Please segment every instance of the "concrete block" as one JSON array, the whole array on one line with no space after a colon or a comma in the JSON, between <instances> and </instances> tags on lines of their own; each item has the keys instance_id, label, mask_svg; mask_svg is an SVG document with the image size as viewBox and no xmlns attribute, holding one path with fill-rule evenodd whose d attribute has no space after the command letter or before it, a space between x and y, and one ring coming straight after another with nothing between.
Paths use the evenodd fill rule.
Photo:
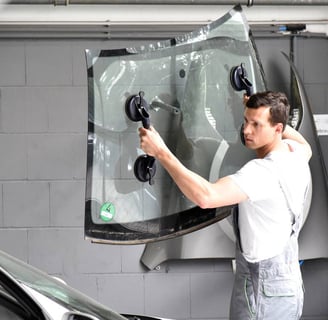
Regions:
<instances>
[{"instance_id":1,"label":"concrete block","mask_svg":"<svg viewBox=\"0 0 328 320\"><path fill-rule=\"evenodd\" d=\"M5 133L25 133L27 128L26 122L27 118L27 103L30 91L24 87L6 87L1 89L1 131ZM35 113L38 115L40 113Z\"/></svg>"},{"instance_id":2,"label":"concrete block","mask_svg":"<svg viewBox=\"0 0 328 320\"><path fill-rule=\"evenodd\" d=\"M3 200L4 222L4 226L11 227L24 227L45 226L49 226L50 221L49 202L49 184L46 182L15 182L11 183L3 183Z\"/></svg>"},{"instance_id":3,"label":"concrete block","mask_svg":"<svg viewBox=\"0 0 328 320\"><path fill-rule=\"evenodd\" d=\"M87 133L87 89L84 87L53 87L49 88L39 87L11 87L1 89L1 131L8 133L44 133L48 132L75 133Z\"/></svg>"},{"instance_id":4,"label":"concrete block","mask_svg":"<svg viewBox=\"0 0 328 320\"><path fill-rule=\"evenodd\" d=\"M64 88L58 87L48 89L49 98L47 107L49 119L49 132L67 132L86 133L88 128L87 124L88 114L88 106L87 87L66 87Z\"/></svg>"},{"instance_id":5,"label":"concrete block","mask_svg":"<svg viewBox=\"0 0 328 320\"><path fill-rule=\"evenodd\" d=\"M143 314L145 313L144 306L144 283L142 274L127 275L125 274L116 274L112 275L108 275L98 276L97 285L98 283L98 300L105 305L114 310L121 313Z\"/></svg>"},{"instance_id":6,"label":"concrete block","mask_svg":"<svg viewBox=\"0 0 328 320\"><path fill-rule=\"evenodd\" d=\"M50 224L53 226L58 226L65 227L72 226L83 227L84 225L85 182L84 180L80 181L52 181L50 184L50 212L51 218Z\"/></svg>"},{"instance_id":7,"label":"concrete block","mask_svg":"<svg viewBox=\"0 0 328 320\"><path fill-rule=\"evenodd\" d=\"M87 48L87 44L83 45L79 44L78 45L72 46L73 64L73 85L78 86L86 86L87 84L87 64L86 60L85 51Z\"/></svg>"},{"instance_id":8,"label":"concrete block","mask_svg":"<svg viewBox=\"0 0 328 320\"><path fill-rule=\"evenodd\" d=\"M28 141L28 175L29 179L81 179L85 178L86 166L86 148L87 142L86 135L80 134L49 134L45 135L27 135Z\"/></svg>"},{"instance_id":9,"label":"concrete block","mask_svg":"<svg viewBox=\"0 0 328 320\"><path fill-rule=\"evenodd\" d=\"M0 160L0 179L8 180L27 179L27 140L26 136L17 134L0 134L1 155Z\"/></svg>"},{"instance_id":10,"label":"concrete block","mask_svg":"<svg viewBox=\"0 0 328 320\"><path fill-rule=\"evenodd\" d=\"M191 259L190 260L186 259L186 260L171 260L166 263L166 271L172 273L192 273L196 272L197 273L201 272L203 273L208 272L210 273L214 271L214 260L212 259L201 259L197 260Z\"/></svg>"},{"instance_id":11,"label":"concrete block","mask_svg":"<svg viewBox=\"0 0 328 320\"><path fill-rule=\"evenodd\" d=\"M76 241L75 258L74 263L76 272L83 274L101 274L116 273L120 273L122 269L121 256L121 246L116 245L112 245L92 243L88 240L84 240L84 235L82 234Z\"/></svg>"},{"instance_id":12,"label":"concrete block","mask_svg":"<svg viewBox=\"0 0 328 320\"><path fill-rule=\"evenodd\" d=\"M28 230L28 242L29 262L33 265L51 274L64 275L79 274L80 272L79 267L80 263L92 263L93 256L87 256L84 249L85 243L83 236L83 230L76 228L36 228ZM84 254L84 261L80 256Z\"/></svg>"},{"instance_id":13,"label":"concrete block","mask_svg":"<svg viewBox=\"0 0 328 320\"><path fill-rule=\"evenodd\" d=\"M5 41L0 43L1 58L0 61L0 87L6 86L25 85L25 49L23 43L18 43Z\"/></svg>"},{"instance_id":14,"label":"concrete block","mask_svg":"<svg viewBox=\"0 0 328 320\"><path fill-rule=\"evenodd\" d=\"M32 86L61 86L72 85L72 53L70 44L66 42L33 42L26 44L26 73L27 85Z\"/></svg>"},{"instance_id":15,"label":"concrete block","mask_svg":"<svg viewBox=\"0 0 328 320\"><path fill-rule=\"evenodd\" d=\"M58 274L56 275L66 274L66 266L72 264L72 252L71 229L59 229L39 228L37 229L30 229L28 232L28 241L29 263L34 266L50 274Z\"/></svg>"},{"instance_id":16,"label":"concrete block","mask_svg":"<svg viewBox=\"0 0 328 320\"><path fill-rule=\"evenodd\" d=\"M191 274L191 318L201 318L199 319L210 318L220 319L223 317L228 317L229 311L230 299L233 283L233 277L232 273L224 272L216 272L212 273L195 274L195 273Z\"/></svg>"},{"instance_id":17,"label":"concrete block","mask_svg":"<svg viewBox=\"0 0 328 320\"><path fill-rule=\"evenodd\" d=\"M28 260L28 233L27 229L10 228L6 228L1 230L0 235L1 250L25 262L29 261Z\"/></svg>"},{"instance_id":18,"label":"concrete block","mask_svg":"<svg viewBox=\"0 0 328 320\"><path fill-rule=\"evenodd\" d=\"M16 133L45 133L49 132L74 133L87 133L87 92L86 87L11 87L1 89L1 129L3 132Z\"/></svg>"},{"instance_id":19,"label":"concrete block","mask_svg":"<svg viewBox=\"0 0 328 320\"><path fill-rule=\"evenodd\" d=\"M191 306L190 295L190 276L187 274L156 274L153 273L145 275L145 310L146 314L156 316L179 319L191 319L190 310Z\"/></svg>"},{"instance_id":20,"label":"concrete block","mask_svg":"<svg viewBox=\"0 0 328 320\"><path fill-rule=\"evenodd\" d=\"M129 245L125 246L121 246L122 261L122 273L142 273L146 271L147 270L140 261L141 256L143 252L145 245Z\"/></svg>"},{"instance_id":21,"label":"concrete block","mask_svg":"<svg viewBox=\"0 0 328 320\"><path fill-rule=\"evenodd\" d=\"M65 276L60 276L60 278L64 280L68 285L80 291L95 300L99 301L98 297L97 276L90 274L71 274L69 277Z\"/></svg>"}]
</instances>

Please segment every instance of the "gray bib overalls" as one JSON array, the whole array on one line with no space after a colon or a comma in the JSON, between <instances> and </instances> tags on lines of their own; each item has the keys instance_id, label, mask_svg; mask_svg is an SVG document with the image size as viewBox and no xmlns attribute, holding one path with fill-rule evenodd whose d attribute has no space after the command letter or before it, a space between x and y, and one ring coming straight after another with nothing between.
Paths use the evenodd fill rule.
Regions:
<instances>
[{"instance_id":1,"label":"gray bib overalls","mask_svg":"<svg viewBox=\"0 0 328 320\"><path fill-rule=\"evenodd\" d=\"M302 313L303 303L303 287L299 261L298 260L298 236L301 223L300 218L296 218L292 227L292 233L282 253L272 258L255 263L247 262L243 256L242 251L238 229L235 228L236 236L236 272L230 307L230 320L295 320L300 319ZM234 214L236 222L238 212Z\"/></svg>"}]
</instances>

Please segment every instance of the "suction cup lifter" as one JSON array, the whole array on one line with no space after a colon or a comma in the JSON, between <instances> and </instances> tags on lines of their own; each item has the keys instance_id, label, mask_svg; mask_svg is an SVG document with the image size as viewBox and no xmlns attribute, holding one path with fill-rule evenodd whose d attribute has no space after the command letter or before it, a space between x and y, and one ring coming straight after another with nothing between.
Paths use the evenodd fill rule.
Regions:
<instances>
[{"instance_id":1,"label":"suction cup lifter","mask_svg":"<svg viewBox=\"0 0 328 320\"><path fill-rule=\"evenodd\" d=\"M141 182L146 182L148 181L150 185L154 184L153 176L154 178L156 171L156 165L155 158L151 156L145 154L140 156L136 159L134 166L134 173L137 179Z\"/></svg>"},{"instance_id":2,"label":"suction cup lifter","mask_svg":"<svg viewBox=\"0 0 328 320\"><path fill-rule=\"evenodd\" d=\"M135 122L142 121L143 127L147 129L149 128L150 124L150 117L148 111L149 107L147 102L146 101L143 97L145 92L141 91L140 91L138 95L133 95L128 98L126 102L125 108L126 112L127 115L130 120Z\"/></svg>"},{"instance_id":3,"label":"suction cup lifter","mask_svg":"<svg viewBox=\"0 0 328 320\"><path fill-rule=\"evenodd\" d=\"M231 69L230 75L230 79L232 87L237 91L247 90L246 91L247 96L249 96L253 94L253 86L251 82L247 79L247 72L245 68L243 63L241 63L240 66L236 66Z\"/></svg>"},{"instance_id":4,"label":"suction cup lifter","mask_svg":"<svg viewBox=\"0 0 328 320\"><path fill-rule=\"evenodd\" d=\"M128 98L125 105L125 110L127 115L130 120L136 122L141 121L144 128L148 129L150 126L150 117L148 112L149 108L148 104L144 98L144 92L140 91L138 95L133 95ZM134 167L134 172L135 176L139 181L144 182L148 181L150 185L154 184L153 178L156 172L156 167L155 158L151 156L145 154L138 157L135 162Z\"/></svg>"}]
</instances>

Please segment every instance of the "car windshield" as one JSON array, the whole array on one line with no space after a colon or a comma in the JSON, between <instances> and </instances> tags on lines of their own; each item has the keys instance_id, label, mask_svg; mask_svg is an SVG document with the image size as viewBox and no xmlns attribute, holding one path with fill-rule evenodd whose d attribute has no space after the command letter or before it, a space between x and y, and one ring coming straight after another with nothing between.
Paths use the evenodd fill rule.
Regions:
<instances>
[{"instance_id":1,"label":"car windshield","mask_svg":"<svg viewBox=\"0 0 328 320\"><path fill-rule=\"evenodd\" d=\"M153 125L159 132L171 150L185 166L211 181L236 171L254 155L240 143L240 127L243 120L243 91L235 78L239 74L252 90L261 91L266 87L249 27L239 5L218 20L196 31L169 40L152 43L136 48L128 48L113 50L86 50L88 73L89 105L88 112L88 147L86 188L85 229L86 237L96 241L112 243L138 243L165 239L193 231L227 217L231 211L231 207L218 209L202 210L186 198L163 168L154 159L143 154L139 146L138 127Z\"/></svg>"},{"instance_id":2,"label":"car windshield","mask_svg":"<svg viewBox=\"0 0 328 320\"><path fill-rule=\"evenodd\" d=\"M45 296L63 306L69 310L82 312L84 313L93 315L102 320L126 320L126 318L102 305L72 288L68 286L64 283L17 259L2 252L0 252L0 268L4 270L12 276L15 280L24 285Z\"/></svg>"}]
</instances>

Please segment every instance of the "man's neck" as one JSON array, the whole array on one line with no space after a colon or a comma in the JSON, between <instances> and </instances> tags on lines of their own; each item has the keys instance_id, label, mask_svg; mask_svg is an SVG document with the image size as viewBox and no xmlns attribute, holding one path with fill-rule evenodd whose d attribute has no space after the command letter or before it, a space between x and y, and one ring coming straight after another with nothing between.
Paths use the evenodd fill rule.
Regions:
<instances>
[{"instance_id":1,"label":"man's neck","mask_svg":"<svg viewBox=\"0 0 328 320\"><path fill-rule=\"evenodd\" d=\"M290 151L288 145L285 143L280 139L276 141L275 141L260 148L256 150L257 159L258 158L263 158L269 154L269 153L274 151L281 152L286 152Z\"/></svg>"}]
</instances>

